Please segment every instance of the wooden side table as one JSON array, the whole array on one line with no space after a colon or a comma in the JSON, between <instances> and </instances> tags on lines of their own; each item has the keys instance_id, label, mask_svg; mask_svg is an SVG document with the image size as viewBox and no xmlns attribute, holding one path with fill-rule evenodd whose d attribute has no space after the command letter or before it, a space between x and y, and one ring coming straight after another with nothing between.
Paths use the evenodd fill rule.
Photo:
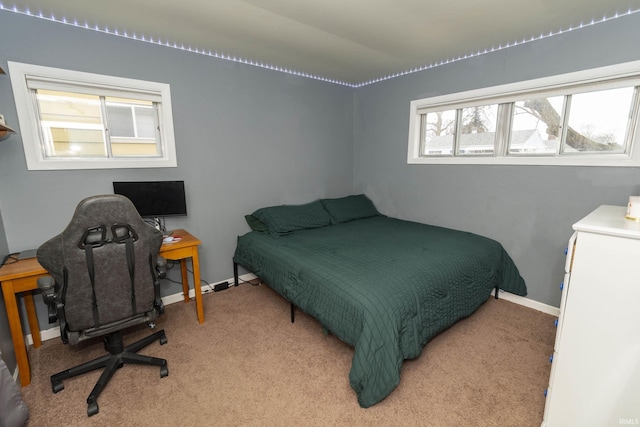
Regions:
<instances>
[{"instance_id":1,"label":"wooden side table","mask_svg":"<svg viewBox=\"0 0 640 427\"><path fill-rule=\"evenodd\" d=\"M37 279L48 274L46 270L42 268L35 258L31 258L5 265L0 270L0 282L6 307L8 320L18 367L21 385L24 386L30 384L30 371L18 305L18 293L24 293L24 299L27 312L29 326L32 332L33 346L36 348L42 345L36 311L31 291L37 289Z\"/></svg>"},{"instance_id":2,"label":"wooden side table","mask_svg":"<svg viewBox=\"0 0 640 427\"><path fill-rule=\"evenodd\" d=\"M198 246L202 242L184 229L178 229L171 232L171 236L181 240L163 244L160 251L160 255L169 260L180 260L184 300L185 302L189 302L189 287L186 262L188 258L192 259L193 272L194 278L194 291L195 295L197 316L199 323L204 323L204 315L201 286Z\"/></svg>"}]
</instances>

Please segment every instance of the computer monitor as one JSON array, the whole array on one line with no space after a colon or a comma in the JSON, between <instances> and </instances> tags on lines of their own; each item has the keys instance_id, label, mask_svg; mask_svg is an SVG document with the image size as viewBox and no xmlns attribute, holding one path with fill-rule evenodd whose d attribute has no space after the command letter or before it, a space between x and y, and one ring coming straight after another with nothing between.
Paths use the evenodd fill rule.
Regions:
<instances>
[{"instance_id":1,"label":"computer monitor","mask_svg":"<svg viewBox=\"0 0 640 427\"><path fill-rule=\"evenodd\" d=\"M113 182L114 193L123 195L130 199L142 217L147 217L182 216L187 215L184 181L140 181L136 182Z\"/></svg>"}]
</instances>

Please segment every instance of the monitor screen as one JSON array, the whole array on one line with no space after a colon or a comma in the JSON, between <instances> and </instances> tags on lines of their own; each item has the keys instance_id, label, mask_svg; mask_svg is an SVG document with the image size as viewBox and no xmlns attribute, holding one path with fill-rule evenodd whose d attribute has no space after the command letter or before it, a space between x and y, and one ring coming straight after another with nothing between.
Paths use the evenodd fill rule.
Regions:
<instances>
[{"instance_id":1,"label":"monitor screen","mask_svg":"<svg viewBox=\"0 0 640 427\"><path fill-rule=\"evenodd\" d=\"M114 193L123 195L130 199L142 217L154 217L187 215L184 181L153 181L151 182L113 182Z\"/></svg>"}]
</instances>

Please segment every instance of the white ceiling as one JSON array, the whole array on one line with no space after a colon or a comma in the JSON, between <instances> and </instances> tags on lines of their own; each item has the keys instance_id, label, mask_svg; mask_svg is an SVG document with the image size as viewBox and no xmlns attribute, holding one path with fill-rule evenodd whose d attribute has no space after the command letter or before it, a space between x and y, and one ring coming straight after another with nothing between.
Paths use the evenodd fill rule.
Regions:
<instances>
[{"instance_id":1,"label":"white ceiling","mask_svg":"<svg viewBox=\"0 0 640 427\"><path fill-rule=\"evenodd\" d=\"M227 55L350 84L358 84L467 55L569 29L640 10L640 0L284 0L3 0L4 8L44 15L91 26L148 38L203 51Z\"/></svg>"}]
</instances>

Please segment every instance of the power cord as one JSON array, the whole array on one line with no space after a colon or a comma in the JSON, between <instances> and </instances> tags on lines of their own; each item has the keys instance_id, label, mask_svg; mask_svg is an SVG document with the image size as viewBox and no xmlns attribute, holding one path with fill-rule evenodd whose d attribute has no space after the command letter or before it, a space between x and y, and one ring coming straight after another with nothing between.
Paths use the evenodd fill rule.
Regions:
<instances>
[{"instance_id":1,"label":"power cord","mask_svg":"<svg viewBox=\"0 0 640 427\"><path fill-rule=\"evenodd\" d=\"M5 256L0 264L0 268L4 265L9 265L15 263L19 261L19 253L12 253Z\"/></svg>"},{"instance_id":2,"label":"power cord","mask_svg":"<svg viewBox=\"0 0 640 427\"><path fill-rule=\"evenodd\" d=\"M260 278L248 280L244 280L239 277L238 279L240 283L240 284L245 283L247 283L253 286L259 286L263 284L265 283L260 279Z\"/></svg>"},{"instance_id":3,"label":"power cord","mask_svg":"<svg viewBox=\"0 0 640 427\"><path fill-rule=\"evenodd\" d=\"M200 282L201 286L204 283L209 289L204 292L210 292L214 291L212 285L203 279L201 279ZM188 269L186 270L192 274L192 277L195 277L193 271Z\"/></svg>"},{"instance_id":4,"label":"power cord","mask_svg":"<svg viewBox=\"0 0 640 427\"><path fill-rule=\"evenodd\" d=\"M214 290L211 284L206 281L207 280L201 279L200 281L200 285L204 284L206 286L210 289L206 290L205 289L205 293L211 292ZM178 262L177 262L173 260L167 260L167 264L166 269L169 270L173 269ZM182 282L177 281L172 279L168 277L166 277L162 280L167 280L173 283L179 284L182 285ZM191 280L195 280L195 277L193 271L188 268L187 267L187 271L191 274L193 279Z\"/></svg>"},{"instance_id":5,"label":"power cord","mask_svg":"<svg viewBox=\"0 0 640 427\"><path fill-rule=\"evenodd\" d=\"M260 279L244 280L239 277L238 280L239 283L231 284L228 286L237 286L241 284L247 283L253 286L259 286L265 283ZM208 288L203 291L203 293L215 292L214 287L210 283L203 279L201 279L199 284L204 285ZM167 264L166 269L169 270L173 269L178 262L173 260L167 260ZM174 280L166 276L163 280L167 280L173 283L182 285L182 282ZM187 271L192 275L192 280L195 280L195 275L191 269L187 268Z\"/></svg>"}]
</instances>

